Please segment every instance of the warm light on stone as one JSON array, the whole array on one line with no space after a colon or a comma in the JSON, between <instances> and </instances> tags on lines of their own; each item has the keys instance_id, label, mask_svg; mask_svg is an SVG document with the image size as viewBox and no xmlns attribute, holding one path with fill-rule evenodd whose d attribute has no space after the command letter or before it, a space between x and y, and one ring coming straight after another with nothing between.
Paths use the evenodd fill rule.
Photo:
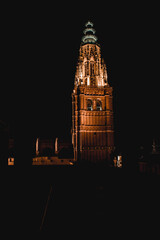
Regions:
<instances>
[{"instance_id":1,"label":"warm light on stone","mask_svg":"<svg viewBox=\"0 0 160 240\"><path fill-rule=\"evenodd\" d=\"M101 57L100 45L97 42L97 37L94 35L96 31L92 29L94 23L88 22L84 31L85 36L82 37L82 41L79 52L79 56L76 71L75 78L75 82L74 89L72 95L72 139L74 150L74 156L75 160L86 160L94 162L105 161L107 160L110 161L110 155L114 148L113 114L112 97L112 87L109 86L107 74L107 69L105 64ZM92 37L89 35L92 34Z\"/></svg>"}]
</instances>

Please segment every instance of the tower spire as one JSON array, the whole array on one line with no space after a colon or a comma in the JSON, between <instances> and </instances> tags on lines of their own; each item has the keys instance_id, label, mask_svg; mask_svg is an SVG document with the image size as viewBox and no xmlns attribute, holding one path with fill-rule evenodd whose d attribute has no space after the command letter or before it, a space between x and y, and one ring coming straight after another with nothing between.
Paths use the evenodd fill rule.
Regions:
<instances>
[{"instance_id":1,"label":"tower spire","mask_svg":"<svg viewBox=\"0 0 160 240\"><path fill-rule=\"evenodd\" d=\"M88 21L85 25L86 28L85 28L83 32L84 34L84 36L82 38L82 44L91 43L96 43L97 41L97 37L95 36L95 32L96 32L94 28L93 27L93 23L90 21Z\"/></svg>"},{"instance_id":2,"label":"tower spire","mask_svg":"<svg viewBox=\"0 0 160 240\"><path fill-rule=\"evenodd\" d=\"M104 62L101 57L101 51L100 46L97 42L97 38L95 35L95 30L91 21L89 21L85 24L84 35L82 38L82 43L79 50L79 56L76 70L74 87L72 97L72 140L74 151L74 157L75 161L80 160L84 161L99 162L104 162L108 161L108 164L110 164L111 158L111 154L114 149L114 137L113 120L112 87L109 86L107 78L107 71L106 66Z\"/></svg>"}]
</instances>

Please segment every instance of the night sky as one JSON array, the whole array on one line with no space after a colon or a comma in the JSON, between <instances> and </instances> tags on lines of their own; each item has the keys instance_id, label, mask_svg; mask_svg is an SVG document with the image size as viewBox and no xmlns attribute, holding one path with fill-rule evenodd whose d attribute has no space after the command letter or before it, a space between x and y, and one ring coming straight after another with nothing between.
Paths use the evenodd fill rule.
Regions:
<instances>
[{"instance_id":1,"label":"night sky","mask_svg":"<svg viewBox=\"0 0 160 240\"><path fill-rule=\"evenodd\" d=\"M72 114L71 109L71 96L74 84L74 78L80 45L85 23L89 20L93 21L98 42L101 46L101 52L107 67L109 84L113 87L114 104L115 146L124 153L131 153L128 159L134 160L134 153L139 145L144 145L147 149L151 148L153 138L160 142L160 122L159 105L160 101L159 86L159 45L160 41L159 32L159 4L155 5L153 1L147 1L143 4L129 1L83 1L53 1L52 6L45 2L27 5L13 1L13 3L6 2L4 8L1 4L1 55L0 120L4 121L9 127L10 134L15 140L16 161L20 166L24 164L26 169L28 162L32 160L33 140L38 137L45 138L66 137L70 134ZM98 230L98 238L105 229L105 235L109 233L127 234L126 229L139 233L155 233L157 228L157 217L159 213L159 181L155 184L155 178L148 181L142 181L131 174L123 174L124 178L116 172L106 172L105 168L101 171L83 171L70 174L67 170L66 175L55 168L40 171L18 171L12 175L10 171L1 173L1 215L2 229L12 233L20 229L24 233L29 232L30 228L40 228L41 214L44 209L50 185L53 183L53 210L57 209L50 219L52 234L69 233L76 229L76 234L84 233L86 223L85 237L88 228L89 236ZM97 197L97 203L95 191L98 185L104 188ZM99 207L103 210L105 209L104 215L94 214ZM68 216L75 221L68 221ZM134 218L137 223L131 224ZM123 214L123 222L121 218Z\"/></svg>"},{"instance_id":2,"label":"night sky","mask_svg":"<svg viewBox=\"0 0 160 240\"><path fill-rule=\"evenodd\" d=\"M70 133L71 127L71 95L74 84L74 77L83 30L86 22L90 20L94 23L94 27L98 38L98 42L101 46L101 52L107 66L109 84L113 87L114 93L115 140L116 145L123 148L141 144L151 145L153 137L159 139L160 133L159 98L159 28L158 24L159 20L158 7L148 2L143 5L139 3L108 3L90 2L89 4L81 2L76 2L75 5L66 3L57 3L52 6L47 5L25 6L13 6L8 6L4 8L3 28L4 32L1 37L3 38L2 52L3 62L1 66L4 73L1 79L2 86L1 91L2 102L1 119L9 125L11 136L15 136L16 139L22 139L27 144L28 140L36 137L53 138L60 136L65 137Z\"/></svg>"}]
</instances>

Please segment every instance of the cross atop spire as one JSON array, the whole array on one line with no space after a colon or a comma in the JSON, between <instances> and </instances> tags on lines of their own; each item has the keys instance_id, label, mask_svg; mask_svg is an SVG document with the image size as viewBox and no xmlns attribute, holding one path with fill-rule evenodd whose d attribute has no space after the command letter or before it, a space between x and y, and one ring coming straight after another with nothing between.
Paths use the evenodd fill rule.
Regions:
<instances>
[{"instance_id":1,"label":"cross atop spire","mask_svg":"<svg viewBox=\"0 0 160 240\"><path fill-rule=\"evenodd\" d=\"M94 35L96 31L95 30L93 27L93 23L90 21L88 21L85 25L86 28L85 28L83 32L84 34L84 36L82 38L82 44L91 43L96 43L97 41L97 37Z\"/></svg>"}]
</instances>

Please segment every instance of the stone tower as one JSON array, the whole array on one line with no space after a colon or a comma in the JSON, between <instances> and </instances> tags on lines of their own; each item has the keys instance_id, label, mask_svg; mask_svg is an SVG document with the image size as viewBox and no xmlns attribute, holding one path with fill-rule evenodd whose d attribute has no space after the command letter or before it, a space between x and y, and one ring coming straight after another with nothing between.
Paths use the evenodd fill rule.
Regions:
<instances>
[{"instance_id":1,"label":"stone tower","mask_svg":"<svg viewBox=\"0 0 160 240\"><path fill-rule=\"evenodd\" d=\"M97 38L95 35L95 31L93 27L93 22L88 21L85 26L84 35L82 38L82 40L79 51L79 57L76 70L75 78L74 87L72 95L72 140L74 151L74 159L95 162L110 162L110 155L114 148L114 135L113 124L112 87L110 87L108 82L106 65L101 57L101 51L100 46L97 42Z\"/></svg>"}]
</instances>

